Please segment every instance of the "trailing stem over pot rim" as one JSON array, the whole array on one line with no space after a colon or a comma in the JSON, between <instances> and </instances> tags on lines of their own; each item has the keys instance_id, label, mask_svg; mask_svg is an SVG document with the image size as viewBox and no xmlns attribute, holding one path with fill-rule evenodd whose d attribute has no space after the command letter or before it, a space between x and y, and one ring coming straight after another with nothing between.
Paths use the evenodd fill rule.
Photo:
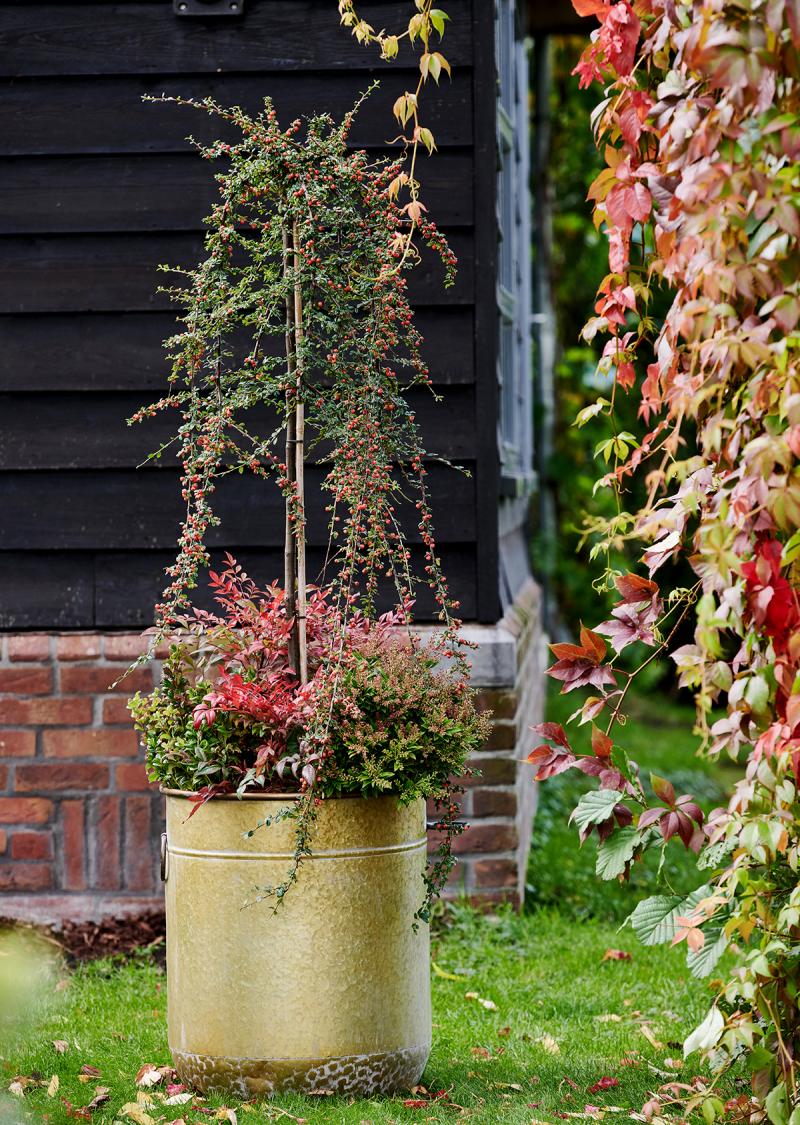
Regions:
<instances>
[{"instance_id":1,"label":"trailing stem over pot rim","mask_svg":"<svg viewBox=\"0 0 800 1125\"><path fill-rule=\"evenodd\" d=\"M205 158L221 161L219 199L207 221L206 256L170 294L183 307L183 330L166 342L172 363L168 394L130 421L174 410L178 419L175 437L152 456L176 445L186 508L177 554L157 616L153 642L176 635L159 689L132 704L137 726L145 740L152 779L197 792L200 801L219 792L283 788L296 792L297 851L287 880L271 892L280 901L308 850L316 803L327 795L353 793L434 799L440 806L444 840L428 878L429 894L440 888L452 864L450 845L456 811L453 776L463 775L467 758L485 737L487 720L475 714L452 601L437 557L427 493L424 448L404 391L414 385L431 386L406 292L405 271L417 262L416 234L443 260L446 285L453 281L455 257L417 200L399 205L402 160L371 163L365 153L347 148L353 112L339 126L323 116L280 129L269 98L256 116L206 100L159 99L195 106L241 132L241 140L197 147ZM211 502L220 480L234 471L276 481L285 503L284 582L259 591L232 559L210 579L223 616L191 608L190 594L209 559L205 533L219 521ZM306 570L305 461L312 450L327 471L322 486L330 495L328 553L319 588L309 585ZM443 630L424 648L410 634L411 612L420 580L430 588ZM424 579L414 576L401 507L411 511L422 546ZM389 586L397 609L376 621L377 605Z\"/></svg>"}]
</instances>

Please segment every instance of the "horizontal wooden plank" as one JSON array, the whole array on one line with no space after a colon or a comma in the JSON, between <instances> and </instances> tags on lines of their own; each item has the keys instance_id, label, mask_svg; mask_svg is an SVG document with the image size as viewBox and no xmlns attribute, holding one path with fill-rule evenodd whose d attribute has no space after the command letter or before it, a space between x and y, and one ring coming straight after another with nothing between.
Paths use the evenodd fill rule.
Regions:
<instances>
[{"instance_id":1,"label":"horizontal wooden plank","mask_svg":"<svg viewBox=\"0 0 800 1125\"><path fill-rule=\"evenodd\" d=\"M24 552L0 552L0 630L35 629L47 630L80 629L146 628L153 623L153 609L165 585L164 570L173 560L168 552ZM463 617L475 618L475 559L472 545L444 545L440 552L454 597L461 599ZM280 578L283 569L280 550L254 550L231 544L229 549L258 583L264 585ZM434 609L430 595L422 587L415 611L418 621L434 619ZM311 548L308 559L310 581L320 581L326 552ZM196 603L211 608L213 603L204 580L197 592ZM412 548L412 565L417 573L423 564L421 548ZM384 591L382 606L387 609L393 602L390 591ZM212 566L221 564L221 551L212 554Z\"/></svg>"},{"instance_id":2,"label":"horizontal wooden plank","mask_svg":"<svg viewBox=\"0 0 800 1125\"><path fill-rule=\"evenodd\" d=\"M176 231L203 232L203 220L220 196L214 168L195 153L184 154L124 156L45 157L0 159L0 181L3 185L3 206L0 210L0 235L12 234ZM472 197L473 158L469 152L445 151L423 167L425 204L440 226L457 227L473 224Z\"/></svg>"},{"instance_id":3,"label":"horizontal wooden plank","mask_svg":"<svg viewBox=\"0 0 800 1125\"><path fill-rule=\"evenodd\" d=\"M157 263L166 262L175 267L189 267L202 253L201 238L191 234L144 234L133 235L7 236L0 247L0 313L123 311L163 310L171 307L167 296L156 291L167 279L157 271ZM421 263L409 279L409 293L413 302L420 304L468 304L473 297L472 235L456 230L449 239L461 265L455 285L447 291L443 286L443 267L426 249Z\"/></svg>"},{"instance_id":4,"label":"horizontal wooden plank","mask_svg":"<svg viewBox=\"0 0 800 1125\"><path fill-rule=\"evenodd\" d=\"M147 627L153 622L153 605L159 600L165 585L163 571L173 561L170 555L162 553L109 554L96 555L94 568L96 593L94 626L98 628L123 627ZM475 546L469 545L443 545L440 554L453 597L461 602L460 614L466 619L474 619L476 611L475 586ZM282 580L283 564L281 551L255 551L234 546L230 549L248 573L261 585ZM415 618L422 622L436 620L436 608L427 587L419 586ZM325 551L312 549L308 553L309 582L325 582ZM379 599L379 610L393 608L396 598L389 583L385 583ZM214 603L204 583L196 592L195 603L211 609ZM420 576L424 563L421 548L412 548L412 571ZM35 598L27 590L27 600L33 602L30 612L36 613ZM219 565L222 556L217 552L212 554L213 565Z\"/></svg>"},{"instance_id":5,"label":"horizontal wooden plank","mask_svg":"<svg viewBox=\"0 0 800 1125\"><path fill-rule=\"evenodd\" d=\"M179 422L177 413L160 414L144 423L128 426L125 420L151 398L121 393L53 393L0 394L0 470L35 469L131 468L143 462L148 454L171 440ZM407 397L419 420L424 446L431 456L460 460L474 458L475 439L474 388L457 386L444 389L440 402L426 388L411 389ZM251 431L267 436L273 433L278 420L273 413L251 412L249 423ZM147 471L177 464L175 451L169 448L158 462L147 465ZM310 453L309 461L318 460L323 448ZM309 442L314 430L309 429Z\"/></svg>"},{"instance_id":6,"label":"horizontal wooden plank","mask_svg":"<svg viewBox=\"0 0 800 1125\"><path fill-rule=\"evenodd\" d=\"M175 317L170 313L141 313L56 314L8 316L0 318L0 391L135 391L153 393L166 388L168 368L161 342L176 331ZM473 314L471 308L420 309L414 321L424 338L423 353L436 385L469 384L474 381L473 339Z\"/></svg>"},{"instance_id":7,"label":"horizontal wooden plank","mask_svg":"<svg viewBox=\"0 0 800 1125\"><path fill-rule=\"evenodd\" d=\"M597 25L594 19L579 16L570 0L551 0L547 3L543 3L538 0L529 0L526 7L527 25L528 35L543 35L556 34L560 35L577 34L587 38Z\"/></svg>"},{"instance_id":8,"label":"horizontal wooden plank","mask_svg":"<svg viewBox=\"0 0 800 1125\"><path fill-rule=\"evenodd\" d=\"M160 4L116 3L103 5L38 3L21 6L0 5L0 74L7 76L70 74L217 72L222 71L257 72L308 70L362 71L376 69L376 50L359 47L347 31L339 27L335 7L327 0L250 0L241 19L201 20L177 18L166 0ZM446 53L453 66L469 64L472 56L470 6L466 0L451 0ZM408 3L399 1L377 7L363 4L359 13L372 24L401 29L408 24ZM377 65L378 70L386 69L390 64Z\"/></svg>"},{"instance_id":9,"label":"horizontal wooden plank","mask_svg":"<svg viewBox=\"0 0 800 1125\"><path fill-rule=\"evenodd\" d=\"M224 105L240 105L250 112L258 110L266 93L272 98L281 121L287 123L295 117L327 112L340 121L367 83L363 74L297 72L250 75L118 76L59 78L41 77L0 81L0 103L4 108L4 126L0 134L0 155L175 152L186 151L185 137L190 133L202 142L236 137L236 132L205 113L170 104L146 104L141 101L143 94L201 98L209 96ZM434 133L439 148L472 143L472 71L457 68L452 81L428 88L425 94L425 122ZM390 69L380 75L381 85L360 108L350 137L355 147L380 147L395 134L391 107L397 96L417 82L414 71Z\"/></svg>"},{"instance_id":10,"label":"horizontal wooden plank","mask_svg":"<svg viewBox=\"0 0 800 1125\"><path fill-rule=\"evenodd\" d=\"M182 507L177 473L170 470L139 471L110 469L99 472L73 471L7 472L2 475L3 502L0 511L0 550L116 550L169 549L176 540ZM248 476L233 475L221 481L214 502L223 524L209 533L209 544L220 546L230 542L256 547L278 546L283 540L282 500L277 488ZM473 539L476 533L474 480L453 469L431 464L427 480L440 540L464 542ZM307 473L307 510L309 522L309 542L320 545L327 541L325 508L330 497L320 489L323 473L313 466ZM412 516L409 525L409 541L419 541Z\"/></svg>"},{"instance_id":11,"label":"horizontal wooden plank","mask_svg":"<svg viewBox=\"0 0 800 1125\"><path fill-rule=\"evenodd\" d=\"M55 630L93 627L95 616L94 558L90 555L61 553L0 552L0 630L33 629Z\"/></svg>"}]
</instances>

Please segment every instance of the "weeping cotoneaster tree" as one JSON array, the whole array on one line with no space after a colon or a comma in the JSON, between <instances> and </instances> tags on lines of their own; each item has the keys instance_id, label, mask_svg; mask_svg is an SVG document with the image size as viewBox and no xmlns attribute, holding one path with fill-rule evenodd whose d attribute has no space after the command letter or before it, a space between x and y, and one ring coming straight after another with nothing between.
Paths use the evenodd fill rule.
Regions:
<instances>
[{"instance_id":1,"label":"weeping cotoneaster tree","mask_svg":"<svg viewBox=\"0 0 800 1125\"><path fill-rule=\"evenodd\" d=\"M206 222L205 257L170 294L185 309L183 330L166 342L173 363L168 394L133 417L136 421L164 410L180 415L176 438L186 508L176 561L167 572L171 581L156 612L161 630L169 629L188 604L200 570L209 560L205 533L218 522L212 496L225 475L246 472L274 480L285 500L284 586L287 612L292 622L291 659L299 681L306 681L306 461L315 448L327 469L323 485L330 497L329 582L343 621L354 604L371 613L381 578L391 579L403 617L408 621L417 583L397 513L400 500L412 498L425 554L424 572L443 621L452 627L451 602L435 551L419 431L403 392L414 384L431 385L406 292L406 271L419 260L413 239L418 235L444 260L446 285L452 283L456 258L418 203L398 204L398 190L407 179L399 161L370 163L365 152L348 149L347 138L355 110L338 126L326 115L281 129L269 99L256 117L206 100L164 99L199 108L242 132L241 141L196 146L206 159L220 161L219 199Z\"/></svg>"},{"instance_id":2,"label":"weeping cotoneaster tree","mask_svg":"<svg viewBox=\"0 0 800 1125\"><path fill-rule=\"evenodd\" d=\"M407 294L406 272L419 262L418 243L426 244L443 262L445 285L453 284L456 259L414 193L405 204L398 197L410 185L403 158L375 162L347 145L355 109L338 125L325 115L281 129L269 98L256 116L206 100L167 99L216 116L225 131L242 134L236 143L195 144L205 158L219 162L219 198L207 220L204 257L169 293L183 310L183 330L166 342L172 364L167 395L134 415L135 422L164 411L178 416L175 437L152 456L177 445L185 510L175 563L168 569L169 584L156 611L155 640L198 621L191 609L191 593L208 561L207 530L220 522L213 501L224 476L249 472L279 488L285 507L283 606L289 629L288 657L298 690L312 689L316 704L293 768L302 781L296 812L296 854L286 882L274 892L280 900L308 851L317 793L315 783L339 697L350 627L355 617L374 618L380 587L394 589L396 622L408 626L420 582L431 590L443 629L427 647L423 660L454 659L460 693L467 690L466 670L457 635L456 604L450 597L435 549L421 435L404 393L414 385L431 386ZM306 558L306 467L311 456L324 469L322 487L328 493L329 541L324 573L309 576ZM311 685L306 628L309 578L322 583L332 628L320 666L318 653ZM450 838L459 831L452 779L440 793L442 840L428 886L440 888L452 864ZM422 575L415 573L402 525L407 511L413 512L422 546Z\"/></svg>"}]
</instances>

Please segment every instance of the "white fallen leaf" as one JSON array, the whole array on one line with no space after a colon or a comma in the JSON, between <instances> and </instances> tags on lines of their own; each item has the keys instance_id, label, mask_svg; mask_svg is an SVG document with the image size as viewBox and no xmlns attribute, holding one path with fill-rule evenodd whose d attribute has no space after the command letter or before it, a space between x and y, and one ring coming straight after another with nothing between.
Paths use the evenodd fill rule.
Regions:
<instances>
[{"instance_id":1,"label":"white fallen leaf","mask_svg":"<svg viewBox=\"0 0 800 1125\"><path fill-rule=\"evenodd\" d=\"M492 1001L482 997L476 992L471 991L465 993L465 999L473 1000L489 1011L497 1011L497 1005Z\"/></svg>"},{"instance_id":2,"label":"white fallen leaf","mask_svg":"<svg viewBox=\"0 0 800 1125\"><path fill-rule=\"evenodd\" d=\"M64 1054L68 1048L68 1042L64 1040L56 1040L51 1043L56 1052L60 1054Z\"/></svg>"},{"instance_id":3,"label":"white fallen leaf","mask_svg":"<svg viewBox=\"0 0 800 1125\"><path fill-rule=\"evenodd\" d=\"M127 1103L118 1111L121 1116L127 1117L138 1125L156 1125L154 1120L137 1102Z\"/></svg>"},{"instance_id":4,"label":"white fallen leaf","mask_svg":"<svg viewBox=\"0 0 800 1125\"><path fill-rule=\"evenodd\" d=\"M547 1034L545 1034L534 1040L542 1046L545 1051L551 1054L560 1054L560 1047L558 1043L554 1038Z\"/></svg>"},{"instance_id":5,"label":"white fallen leaf","mask_svg":"<svg viewBox=\"0 0 800 1125\"><path fill-rule=\"evenodd\" d=\"M9 1084L8 1090L13 1096L20 1097L24 1097L25 1088L25 1084L18 1080L14 1080Z\"/></svg>"},{"instance_id":6,"label":"white fallen leaf","mask_svg":"<svg viewBox=\"0 0 800 1125\"><path fill-rule=\"evenodd\" d=\"M182 1105L192 1100L193 1096L194 1096L192 1092L183 1092L164 1098L163 1104L168 1105Z\"/></svg>"},{"instance_id":7,"label":"white fallen leaf","mask_svg":"<svg viewBox=\"0 0 800 1125\"><path fill-rule=\"evenodd\" d=\"M161 1070L153 1064L146 1064L140 1068L135 1080L137 1086L149 1088L158 1084L163 1081L163 1075Z\"/></svg>"}]
</instances>

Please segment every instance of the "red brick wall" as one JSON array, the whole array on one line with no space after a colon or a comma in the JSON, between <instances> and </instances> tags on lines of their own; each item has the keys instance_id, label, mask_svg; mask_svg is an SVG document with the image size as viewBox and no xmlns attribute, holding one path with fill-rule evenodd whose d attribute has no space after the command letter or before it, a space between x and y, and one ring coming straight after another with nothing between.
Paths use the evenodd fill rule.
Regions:
<instances>
[{"instance_id":1,"label":"red brick wall","mask_svg":"<svg viewBox=\"0 0 800 1125\"><path fill-rule=\"evenodd\" d=\"M0 635L0 914L31 918L90 917L149 908L161 902L158 863L163 817L162 800L146 780L141 753L125 704L130 693L152 688L153 667L138 667L119 683L115 683L141 650L142 638L131 634ZM534 794L529 768L519 763L530 744L529 724L537 720L541 696L538 620L534 596L528 611L502 623L501 642L513 665L506 683L496 683L496 676L477 677L481 704L494 712L492 735L473 763L481 775L471 779L461 803L470 827L455 843L461 861L451 877L450 890L477 898L521 900ZM486 633L496 646L498 629Z\"/></svg>"},{"instance_id":2,"label":"red brick wall","mask_svg":"<svg viewBox=\"0 0 800 1125\"><path fill-rule=\"evenodd\" d=\"M137 740L125 704L132 691L152 687L153 669L138 667L119 684L115 683L141 649L141 637L126 635L67 634L63 635L24 634L3 636L0 651L0 914L40 916L77 916L150 907L159 896L157 864L162 800L147 782Z\"/></svg>"}]
</instances>

